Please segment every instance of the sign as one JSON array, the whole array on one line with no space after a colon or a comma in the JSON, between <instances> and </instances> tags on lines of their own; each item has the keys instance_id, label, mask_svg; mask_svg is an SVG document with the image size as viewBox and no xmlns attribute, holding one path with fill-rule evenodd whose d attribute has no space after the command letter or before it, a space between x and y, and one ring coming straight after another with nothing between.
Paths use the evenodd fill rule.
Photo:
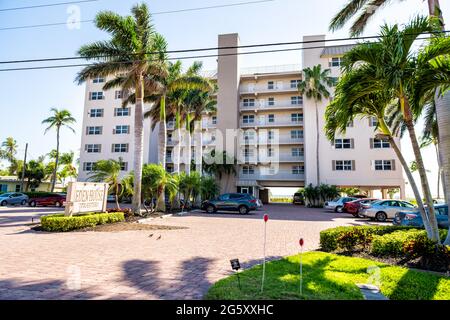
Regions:
<instances>
[{"instance_id":1,"label":"sign","mask_svg":"<svg viewBox=\"0 0 450 320\"><path fill-rule=\"evenodd\" d=\"M230 260L231 265L232 269L237 271L238 270L241 268L240 265L240 263L238 259L232 259L234 260Z\"/></svg>"},{"instance_id":2,"label":"sign","mask_svg":"<svg viewBox=\"0 0 450 320\"><path fill-rule=\"evenodd\" d=\"M70 216L74 214L88 212L105 212L106 210L107 200L109 185L106 183L78 182L69 182L65 208L65 215Z\"/></svg>"}]
</instances>

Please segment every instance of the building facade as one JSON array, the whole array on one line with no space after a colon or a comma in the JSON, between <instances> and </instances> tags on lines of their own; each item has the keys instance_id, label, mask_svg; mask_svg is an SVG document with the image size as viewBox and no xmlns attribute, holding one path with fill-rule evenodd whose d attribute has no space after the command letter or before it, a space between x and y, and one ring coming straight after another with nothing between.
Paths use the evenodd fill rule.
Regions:
<instances>
[{"instance_id":1,"label":"building facade","mask_svg":"<svg viewBox=\"0 0 450 320\"><path fill-rule=\"evenodd\" d=\"M356 119L344 135L337 136L335 141L328 141L324 132L324 113L329 100L315 101L298 94L298 84L302 79L301 66L281 66L240 69L239 34L225 34L218 37L219 54L217 70L211 78L218 84L217 101L217 113L202 115L202 146L194 141L192 156L197 148L219 151L223 150L237 159L236 173L220 180L222 192L242 192L251 193L267 201L270 187L302 187L309 184L316 185L319 171L320 182L345 187L357 187L370 193L380 189L385 197L388 189L398 188L403 199L405 195L405 185L400 164L389 144L375 138L376 120L369 118ZM86 87L85 107L80 155L80 180L87 180L95 160L122 158L124 174L132 170L133 156L133 107L122 108L123 95L119 90L102 91L102 86L107 79L90 80ZM341 58L352 46L325 46L325 36L311 36L303 38L302 63L303 68L321 64L323 69L330 68L332 77L339 78ZM145 122L145 162L158 162L158 127L151 131L150 119ZM166 163L168 171L174 171L174 122L170 119L167 124L168 129ZM317 136L319 140L319 157L316 156ZM181 145L181 154L186 153L186 145Z\"/></svg>"}]
</instances>

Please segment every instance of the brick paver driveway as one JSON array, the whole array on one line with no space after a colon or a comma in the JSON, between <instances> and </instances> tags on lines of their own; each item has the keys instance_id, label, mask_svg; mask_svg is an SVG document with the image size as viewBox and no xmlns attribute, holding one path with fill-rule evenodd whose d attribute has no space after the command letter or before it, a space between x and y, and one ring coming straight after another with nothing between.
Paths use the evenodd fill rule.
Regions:
<instances>
[{"instance_id":1,"label":"brick paver driveway","mask_svg":"<svg viewBox=\"0 0 450 320\"><path fill-rule=\"evenodd\" d=\"M107 232L76 232L55 234L31 231L28 225L33 217L56 210L48 208L0 208L0 299L201 299L211 284L230 273L229 259L239 258L245 267L259 262L262 257L263 213L271 215L267 226L268 236L267 255L274 258L298 253L298 238L304 237L306 250L317 249L319 241L319 231L339 225L352 225L368 223L366 221L317 209L310 209L289 205L267 205L263 210L245 216L229 213L210 215L199 213L154 220L150 223L188 227L180 230Z\"/></svg>"}]
</instances>

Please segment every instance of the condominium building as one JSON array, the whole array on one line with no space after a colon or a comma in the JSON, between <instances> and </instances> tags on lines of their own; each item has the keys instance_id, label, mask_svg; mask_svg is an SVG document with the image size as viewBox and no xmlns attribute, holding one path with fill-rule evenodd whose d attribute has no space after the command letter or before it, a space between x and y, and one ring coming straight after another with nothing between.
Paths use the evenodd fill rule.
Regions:
<instances>
[{"instance_id":1,"label":"condominium building","mask_svg":"<svg viewBox=\"0 0 450 320\"><path fill-rule=\"evenodd\" d=\"M220 180L222 192L248 192L268 202L269 187L300 187L310 184L324 183L345 187L357 187L370 193L374 190L382 190L384 197L388 189L398 188L404 198L405 188L401 167L389 143L376 139L376 120L371 118L356 119L347 129L345 135L339 135L331 143L324 134L324 113L329 100L315 101L302 96L298 91L298 84L302 79L301 69L321 64L323 69L330 68L332 77L339 78L341 58L352 46L325 46L325 36L304 36L304 47L302 51L302 65L265 67L244 69L240 67L239 34L223 34L218 40L219 52L217 70L211 77L218 85L216 113L202 115L202 148L206 150L224 150L238 160L236 175L232 174ZM102 92L102 86L106 79L91 79L87 85L80 162L80 179L85 181L96 160L122 157L124 173L132 170L133 144L133 106L122 108L122 93L117 90ZM145 162L157 162L158 127L152 132L149 119L145 122ZM166 160L168 171L173 171L174 153L174 122L170 119L167 124L168 131ZM182 146L182 153L186 152L186 147ZM319 142L319 149L317 153L317 137ZM194 142L193 150L198 147Z\"/></svg>"}]
</instances>

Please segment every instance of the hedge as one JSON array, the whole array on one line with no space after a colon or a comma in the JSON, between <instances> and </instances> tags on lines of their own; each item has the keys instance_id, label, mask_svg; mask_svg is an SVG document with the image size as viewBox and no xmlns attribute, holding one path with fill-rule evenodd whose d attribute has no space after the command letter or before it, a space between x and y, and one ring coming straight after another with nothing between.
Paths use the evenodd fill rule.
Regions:
<instances>
[{"instance_id":1,"label":"hedge","mask_svg":"<svg viewBox=\"0 0 450 320\"><path fill-rule=\"evenodd\" d=\"M60 194L61 193L44 192L40 192L36 191L38 192L22 192L30 198L36 198L49 197Z\"/></svg>"},{"instance_id":2,"label":"hedge","mask_svg":"<svg viewBox=\"0 0 450 320\"><path fill-rule=\"evenodd\" d=\"M347 226L345 227L338 227L324 230L320 234L320 242L321 250L328 252L331 252L340 249L344 249L348 250L360 246L365 247L371 243L374 236L388 234L398 230L406 230L411 229L411 227L397 226Z\"/></svg>"},{"instance_id":3,"label":"hedge","mask_svg":"<svg viewBox=\"0 0 450 320\"><path fill-rule=\"evenodd\" d=\"M125 220L124 213L122 212L115 212L111 213L91 213L80 215L70 216L64 216L64 214L58 214L45 216L41 217L41 226L43 230L53 232L63 232L90 227L98 225L110 223L121 222Z\"/></svg>"}]
</instances>

